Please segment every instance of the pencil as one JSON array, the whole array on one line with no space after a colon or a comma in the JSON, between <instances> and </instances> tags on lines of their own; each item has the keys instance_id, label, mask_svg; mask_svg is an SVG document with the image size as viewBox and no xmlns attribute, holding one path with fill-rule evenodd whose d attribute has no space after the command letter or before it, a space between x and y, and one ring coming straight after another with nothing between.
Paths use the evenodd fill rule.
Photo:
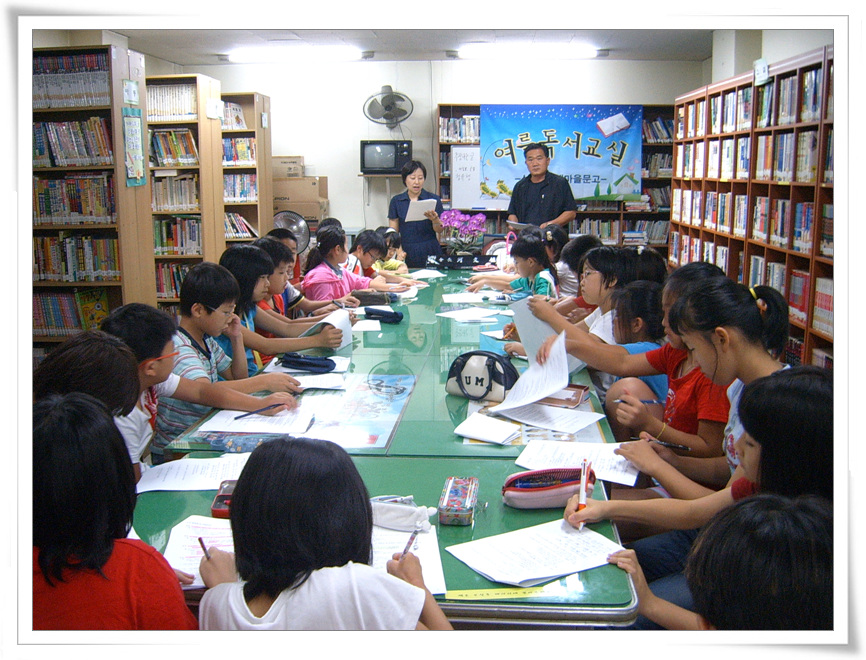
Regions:
<instances>
[{"instance_id":1,"label":"pencil","mask_svg":"<svg viewBox=\"0 0 866 660\"><path fill-rule=\"evenodd\" d=\"M657 400L640 400L640 403L647 404L656 404L660 405L664 403L664 402ZM614 403L627 403L622 399L616 399L615 398Z\"/></svg>"},{"instance_id":2,"label":"pencil","mask_svg":"<svg viewBox=\"0 0 866 660\"><path fill-rule=\"evenodd\" d=\"M418 534L418 530L413 531L401 555L400 559L402 560L406 555L412 546Z\"/></svg>"},{"instance_id":3,"label":"pencil","mask_svg":"<svg viewBox=\"0 0 866 660\"><path fill-rule=\"evenodd\" d=\"M202 538L203 537L198 537L198 540L201 546L204 553L205 558L210 561L211 557Z\"/></svg>"},{"instance_id":4,"label":"pencil","mask_svg":"<svg viewBox=\"0 0 866 660\"><path fill-rule=\"evenodd\" d=\"M282 403L277 403L249 412L239 415L234 418L236 420L246 417L250 415L256 414L278 407L286 405Z\"/></svg>"}]
</instances>

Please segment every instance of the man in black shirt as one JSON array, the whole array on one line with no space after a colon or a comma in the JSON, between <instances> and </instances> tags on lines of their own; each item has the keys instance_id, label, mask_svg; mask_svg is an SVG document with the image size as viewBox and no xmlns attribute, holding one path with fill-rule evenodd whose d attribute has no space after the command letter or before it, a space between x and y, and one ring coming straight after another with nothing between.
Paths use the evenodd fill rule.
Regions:
<instances>
[{"instance_id":1,"label":"man in black shirt","mask_svg":"<svg viewBox=\"0 0 866 660\"><path fill-rule=\"evenodd\" d=\"M566 226L576 216L576 205L567 179L548 171L550 160L547 145L538 143L531 143L524 148L524 155L529 174L515 185L508 209L508 221L533 224L542 228L550 224Z\"/></svg>"}]
</instances>

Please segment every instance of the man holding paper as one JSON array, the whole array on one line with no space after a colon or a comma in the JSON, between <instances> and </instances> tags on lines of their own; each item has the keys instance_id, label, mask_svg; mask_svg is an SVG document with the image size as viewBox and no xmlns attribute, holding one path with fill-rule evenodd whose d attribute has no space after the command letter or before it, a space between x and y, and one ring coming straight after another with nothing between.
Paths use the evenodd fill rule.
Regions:
<instances>
[{"instance_id":1,"label":"man holding paper","mask_svg":"<svg viewBox=\"0 0 866 660\"><path fill-rule=\"evenodd\" d=\"M444 211L440 196L427 191L423 188L426 177L426 169L421 162L412 160L404 165L401 171L401 177L408 190L393 197L390 201L388 219L390 226L400 232L407 266L411 268L425 268L428 255L439 256L443 253L437 236L442 227L438 215Z\"/></svg>"},{"instance_id":2,"label":"man holding paper","mask_svg":"<svg viewBox=\"0 0 866 660\"><path fill-rule=\"evenodd\" d=\"M508 209L508 223L529 224L544 227L550 224L565 226L576 216L577 207L568 180L548 171L550 160L548 148L545 144L531 143L524 148L524 155L529 175L520 180L514 187Z\"/></svg>"}]
</instances>

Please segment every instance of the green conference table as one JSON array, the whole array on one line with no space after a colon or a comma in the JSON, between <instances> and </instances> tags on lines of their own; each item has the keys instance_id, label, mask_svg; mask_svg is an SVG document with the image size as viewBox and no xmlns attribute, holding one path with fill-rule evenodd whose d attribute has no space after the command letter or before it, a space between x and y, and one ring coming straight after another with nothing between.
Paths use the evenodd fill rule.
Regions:
<instances>
[{"instance_id":1,"label":"green conference table","mask_svg":"<svg viewBox=\"0 0 866 660\"><path fill-rule=\"evenodd\" d=\"M447 476L477 476L480 482L479 510L473 527L436 526L448 594L436 598L455 627L515 626L521 627L627 625L636 618L637 600L630 576L614 566L603 566L562 578L526 592L487 580L444 550L448 546L554 520L561 516L561 509L519 510L506 507L501 501L501 488L507 475L524 470L513 462L524 447L466 443L452 431L466 416L467 400L445 394L445 376L452 360L462 353L479 347L479 331L501 328L510 318L496 315L494 324L461 323L434 315L450 307L442 304L442 293L462 291L466 287L457 280L468 275L463 270L431 281L431 286L419 291L418 299L407 305L392 305L406 316L400 325L382 325L382 332L355 333L352 350L342 353L353 357L349 373L414 374L417 380L395 432L384 448L347 447L372 496L392 494L414 495L416 503L436 507ZM135 511L135 529L142 539L162 551L172 527L190 515L208 515L215 491L144 492ZM167 448L178 456L191 452L197 457L213 456L208 447L189 438L195 426ZM615 526L606 521L589 527L618 542ZM605 419L597 427L605 442L613 439ZM572 376L572 382L589 384L588 374L581 372ZM603 487L593 493L598 500L605 497ZM188 600L195 602L201 593L188 593ZM526 361L514 360L519 370L525 369ZM593 392L593 409L601 410ZM414 331L413 342L409 340L410 328Z\"/></svg>"}]
</instances>

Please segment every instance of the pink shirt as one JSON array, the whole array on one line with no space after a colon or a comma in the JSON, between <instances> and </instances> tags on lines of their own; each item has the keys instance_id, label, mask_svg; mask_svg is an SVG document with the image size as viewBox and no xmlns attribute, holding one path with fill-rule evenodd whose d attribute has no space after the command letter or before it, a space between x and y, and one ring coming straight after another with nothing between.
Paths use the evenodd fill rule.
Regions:
<instances>
[{"instance_id":1,"label":"pink shirt","mask_svg":"<svg viewBox=\"0 0 866 660\"><path fill-rule=\"evenodd\" d=\"M372 279L357 275L342 268L339 277L327 263L323 262L307 273L304 279L304 295L309 299L314 301L331 300L347 295L353 290L369 288Z\"/></svg>"}]
</instances>

